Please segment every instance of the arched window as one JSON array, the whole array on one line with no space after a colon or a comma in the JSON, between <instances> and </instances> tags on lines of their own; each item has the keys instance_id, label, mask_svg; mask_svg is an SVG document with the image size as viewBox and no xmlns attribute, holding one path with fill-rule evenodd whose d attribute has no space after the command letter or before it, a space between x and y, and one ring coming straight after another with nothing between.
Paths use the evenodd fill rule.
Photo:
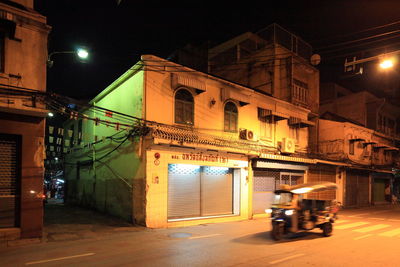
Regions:
<instances>
[{"instance_id":1,"label":"arched window","mask_svg":"<svg viewBox=\"0 0 400 267\"><path fill-rule=\"evenodd\" d=\"M181 89L176 92L175 97L175 122L177 123L193 125L194 123L194 100L193 96L189 91L184 89Z\"/></svg>"},{"instance_id":2,"label":"arched window","mask_svg":"<svg viewBox=\"0 0 400 267\"><path fill-rule=\"evenodd\" d=\"M228 102L225 104L224 111L224 130L227 131L232 132L236 132L237 130L238 115L238 111L237 107L234 103L230 102Z\"/></svg>"}]
</instances>

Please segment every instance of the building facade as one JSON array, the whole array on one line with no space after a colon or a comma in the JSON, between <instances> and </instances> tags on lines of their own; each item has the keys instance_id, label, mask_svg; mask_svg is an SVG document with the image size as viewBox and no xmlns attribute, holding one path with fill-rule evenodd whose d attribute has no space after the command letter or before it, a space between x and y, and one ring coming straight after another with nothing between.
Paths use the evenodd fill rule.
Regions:
<instances>
[{"instance_id":1,"label":"building facade","mask_svg":"<svg viewBox=\"0 0 400 267\"><path fill-rule=\"evenodd\" d=\"M317 153L319 157L342 162L349 165L340 168L340 177L344 180L340 200L347 206L359 206L391 202L391 198L387 199L384 192L390 187L390 196L398 193L398 188L394 186L394 172L398 164L398 134L397 119L399 115L400 108L390 103L384 98L380 98L366 91L353 92L336 84L323 84L321 98L321 118L317 123L318 135Z\"/></svg>"},{"instance_id":2,"label":"building facade","mask_svg":"<svg viewBox=\"0 0 400 267\"><path fill-rule=\"evenodd\" d=\"M96 208L150 227L170 227L194 224L249 219L253 214L264 212L272 196L272 191L280 184L295 184L303 181L310 164L315 165L317 161L305 157L301 151L307 151L308 137L308 126L313 125L308 119L310 110L273 97L236 83L212 76L154 56L142 56L142 60L91 101L91 107L80 112L76 118L66 123L64 131L72 136L68 142L70 152L66 156L67 200Z\"/></svg>"},{"instance_id":3,"label":"building facade","mask_svg":"<svg viewBox=\"0 0 400 267\"><path fill-rule=\"evenodd\" d=\"M172 227L211 222L218 222L247 219L263 212L271 204L273 192L281 184L292 185L310 180L321 181L325 176L321 166L333 163L308 157L309 141L313 134L318 107L319 91L319 72L310 63L311 47L299 38L275 24L257 34L247 33L211 49L208 55L210 70L206 73L151 55L142 56L140 61L91 101L89 106L79 111L64 127L64 144L69 151L66 158L67 201L92 207L150 227ZM331 193L320 198L333 199L337 196ZM336 180L335 172L329 179Z\"/></svg>"},{"instance_id":4,"label":"building facade","mask_svg":"<svg viewBox=\"0 0 400 267\"><path fill-rule=\"evenodd\" d=\"M43 224L43 201L42 197L43 185L44 136L46 109L45 105L41 98L46 89L47 38L50 28L46 23L46 18L33 10L33 1L8 1L0 3L0 22L1 26L0 39L0 51L1 55L0 66L0 230L6 233L1 236L7 239L41 237Z\"/></svg>"}]
</instances>

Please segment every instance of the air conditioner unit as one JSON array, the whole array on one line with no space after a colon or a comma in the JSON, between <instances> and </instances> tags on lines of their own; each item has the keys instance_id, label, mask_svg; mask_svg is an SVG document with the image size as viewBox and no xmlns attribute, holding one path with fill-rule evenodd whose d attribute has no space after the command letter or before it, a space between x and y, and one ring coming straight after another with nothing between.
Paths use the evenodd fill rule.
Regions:
<instances>
[{"instance_id":1,"label":"air conditioner unit","mask_svg":"<svg viewBox=\"0 0 400 267\"><path fill-rule=\"evenodd\" d=\"M295 151L295 139L289 138L283 138L281 144L281 152L286 153L294 153Z\"/></svg>"},{"instance_id":2,"label":"air conditioner unit","mask_svg":"<svg viewBox=\"0 0 400 267\"><path fill-rule=\"evenodd\" d=\"M255 140L255 136L253 131L246 129L241 129L239 133L239 137L242 139L247 140Z\"/></svg>"}]
</instances>

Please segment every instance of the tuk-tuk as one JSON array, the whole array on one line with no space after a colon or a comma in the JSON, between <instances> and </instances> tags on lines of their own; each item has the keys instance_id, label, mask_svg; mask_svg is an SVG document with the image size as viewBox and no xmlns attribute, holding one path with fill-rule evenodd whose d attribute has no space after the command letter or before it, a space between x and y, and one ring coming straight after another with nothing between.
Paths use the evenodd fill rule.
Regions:
<instances>
[{"instance_id":1,"label":"tuk-tuk","mask_svg":"<svg viewBox=\"0 0 400 267\"><path fill-rule=\"evenodd\" d=\"M336 190L338 186L334 183L328 182L320 182L316 183L308 183L291 186L285 185L281 186L281 188L275 191L274 200L271 209L267 209L266 212L271 214L271 220L272 224L271 237L275 240L281 240L285 234L311 230L315 228L321 229L326 237L331 235L333 228L332 224L335 222L340 205L337 201L325 200L307 199L303 198L303 194L318 192L326 190Z\"/></svg>"}]
</instances>

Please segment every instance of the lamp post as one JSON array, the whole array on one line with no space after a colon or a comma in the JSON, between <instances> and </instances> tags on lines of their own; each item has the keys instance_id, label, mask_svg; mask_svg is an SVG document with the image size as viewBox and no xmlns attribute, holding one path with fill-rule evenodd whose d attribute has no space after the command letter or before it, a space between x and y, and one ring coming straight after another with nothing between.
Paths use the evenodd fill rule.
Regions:
<instances>
[{"instance_id":1,"label":"lamp post","mask_svg":"<svg viewBox=\"0 0 400 267\"><path fill-rule=\"evenodd\" d=\"M362 59L358 59L358 61L355 56L352 60L347 60L346 58L344 65L344 70L345 72L352 71L354 70L356 65L376 60L380 61L379 65L381 69L389 69L393 67L395 63L395 57L399 55L400 55L400 49L395 51L378 55Z\"/></svg>"},{"instance_id":2,"label":"lamp post","mask_svg":"<svg viewBox=\"0 0 400 267\"><path fill-rule=\"evenodd\" d=\"M57 51L51 52L48 56L47 61L47 65L50 69L53 65L54 63L55 62L51 59L53 55L60 54L75 54L79 59L83 60L87 60L89 57L89 53L86 49L80 48L74 51Z\"/></svg>"}]
</instances>

